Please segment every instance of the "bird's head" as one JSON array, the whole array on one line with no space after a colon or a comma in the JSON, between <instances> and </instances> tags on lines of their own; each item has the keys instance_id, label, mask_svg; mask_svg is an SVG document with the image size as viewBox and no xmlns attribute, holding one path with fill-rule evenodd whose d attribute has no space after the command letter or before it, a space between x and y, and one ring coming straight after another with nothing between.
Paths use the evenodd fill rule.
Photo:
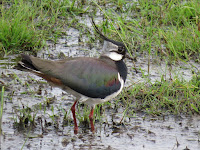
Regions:
<instances>
[{"instance_id":1,"label":"bird's head","mask_svg":"<svg viewBox=\"0 0 200 150\"><path fill-rule=\"evenodd\" d=\"M127 51L125 46L123 45L117 45L111 42L105 40L104 42L103 49L103 55L105 55L109 57L111 59L115 61L119 61L124 59L126 54L126 50Z\"/></svg>"},{"instance_id":2,"label":"bird's head","mask_svg":"<svg viewBox=\"0 0 200 150\"><path fill-rule=\"evenodd\" d=\"M92 22L93 26L98 34L100 35L103 40L104 38L103 54L104 55L108 56L111 59L115 61L119 61L124 59L126 54L126 50L127 51L125 44L124 46L124 43L112 40L113 39L110 39L102 34L99 30L95 23L94 22L93 18L92 17Z\"/></svg>"}]
</instances>

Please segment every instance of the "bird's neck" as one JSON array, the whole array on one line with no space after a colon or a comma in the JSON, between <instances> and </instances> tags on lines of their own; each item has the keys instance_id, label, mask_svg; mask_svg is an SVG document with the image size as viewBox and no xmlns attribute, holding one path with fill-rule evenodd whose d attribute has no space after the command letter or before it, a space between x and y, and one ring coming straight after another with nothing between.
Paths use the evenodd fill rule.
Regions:
<instances>
[{"instance_id":1,"label":"bird's neck","mask_svg":"<svg viewBox=\"0 0 200 150\"><path fill-rule=\"evenodd\" d=\"M125 83L127 76L127 69L126 65L123 60L119 60L121 61L115 61L115 63L119 72L120 75L124 81Z\"/></svg>"},{"instance_id":2,"label":"bird's neck","mask_svg":"<svg viewBox=\"0 0 200 150\"><path fill-rule=\"evenodd\" d=\"M123 60L123 59L119 61L115 61L109 58L108 56L103 55L98 59L100 59L104 62L114 67L116 67L116 68L118 71L121 77L122 77L124 81L124 83L127 77L127 69L126 65Z\"/></svg>"}]
</instances>

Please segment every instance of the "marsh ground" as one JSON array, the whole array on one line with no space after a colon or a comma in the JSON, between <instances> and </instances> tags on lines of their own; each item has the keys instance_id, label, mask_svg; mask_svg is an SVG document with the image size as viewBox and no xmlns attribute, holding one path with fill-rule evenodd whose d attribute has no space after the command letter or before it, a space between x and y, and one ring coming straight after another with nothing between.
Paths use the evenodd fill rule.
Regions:
<instances>
[{"instance_id":1,"label":"marsh ground","mask_svg":"<svg viewBox=\"0 0 200 150\"><path fill-rule=\"evenodd\" d=\"M144 149L149 150L157 149L161 150L178 149L199 149L200 102L199 55L199 32L198 28L199 2L195 1L180 2L176 1L107 1L93 1L89 2L83 1L37 1L33 1L4 1L1 5L1 19L0 50L1 54L0 65L1 112L1 126L2 130L1 137L1 149L107 149ZM28 73L12 69L17 61L17 56L23 52L47 59L63 59L63 54L67 57L76 57L83 56L98 57L101 52L102 42L95 33L91 25L89 15L93 13L96 23L107 36L126 42L131 56L136 57L134 62L129 59L125 60L130 72L123 93L113 100L95 108L95 122L96 134L91 134L88 122L89 108L79 103L77 113L80 132L75 136L73 132L73 122L70 110L74 97L57 88L53 88L40 78Z\"/></svg>"}]
</instances>

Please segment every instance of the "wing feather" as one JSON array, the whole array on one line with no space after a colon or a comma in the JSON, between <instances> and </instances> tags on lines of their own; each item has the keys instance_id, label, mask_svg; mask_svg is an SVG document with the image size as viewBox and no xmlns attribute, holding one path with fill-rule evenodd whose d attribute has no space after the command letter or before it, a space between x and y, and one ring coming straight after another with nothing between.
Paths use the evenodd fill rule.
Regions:
<instances>
[{"instance_id":1,"label":"wing feather","mask_svg":"<svg viewBox=\"0 0 200 150\"><path fill-rule=\"evenodd\" d=\"M102 99L111 94L119 90L121 86L121 84L119 81L118 76L118 72L116 66L107 65L105 62L100 60L101 59L89 58L80 58L58 62L54 61L42 62L43 61L41 58L39 62L38 59L37 60L32 58L33 65L41 72L51 77L53 77L60 80L63 84L75 91L84 95L88 97L95 98L102 98Z\"/></svg>"}]
</instances>

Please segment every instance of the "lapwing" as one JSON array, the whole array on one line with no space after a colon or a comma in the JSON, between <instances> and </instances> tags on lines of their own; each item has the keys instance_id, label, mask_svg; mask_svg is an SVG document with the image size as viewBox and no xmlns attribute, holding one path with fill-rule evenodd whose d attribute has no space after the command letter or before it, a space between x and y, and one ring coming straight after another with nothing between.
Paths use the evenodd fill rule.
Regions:
<instances>
[{"instance_id":1,"label":"lapwing","mask_svg":"<svg viewBox=\"0 0 200 150\"><path fill-rule=\"evenodd\" d=\"M95 105L108 101L112 99L118 95L122 90L124 86L127 76L127 69L126 65L123 61L125 57L127 49L124 43L115 41L110 39L102 34L97 27L92 19L93 26L96 31L104 41L103 52L99 58L85 57L79 57L53 61L51 60L47 60L23 54L21 55L22 59L15 68L23 71L27 71L33 73L38 76L44 79L52 85L59 87L63 90L75 96L76 98L74 103L71 108L72 113L74 122L74 133L77 134L78 132L78 128L76 120L75 110L75 106L78 101L86 104L92 107L89 116L92 133L95 131L93 121L93 114Z\"/></svg>"}]
</instances>

